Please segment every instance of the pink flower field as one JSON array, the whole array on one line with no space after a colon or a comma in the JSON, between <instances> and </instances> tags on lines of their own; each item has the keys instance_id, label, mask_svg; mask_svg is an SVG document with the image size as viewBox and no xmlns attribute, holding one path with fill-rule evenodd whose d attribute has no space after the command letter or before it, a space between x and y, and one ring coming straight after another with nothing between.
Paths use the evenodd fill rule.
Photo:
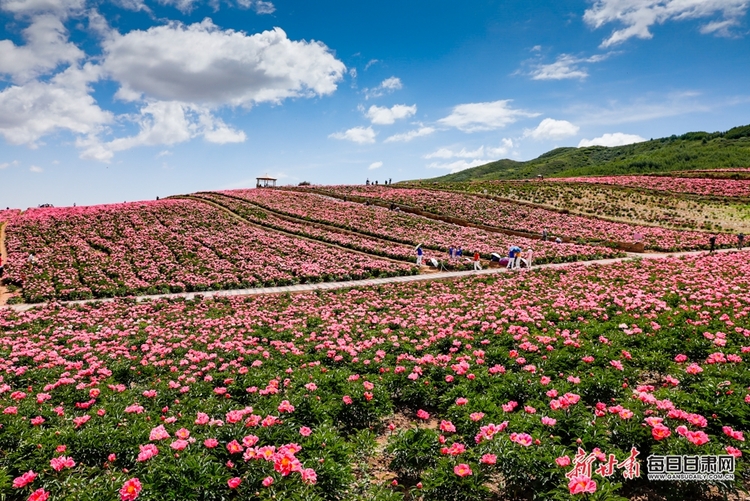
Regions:
<instances>
[{"instance_id":1,"label":"pink flower field","mask_svg":"<svg viewBox=\"0 0 750 501\"><path fill-rule=\"evenodd\" d=\"M12 500L272 500L341 500L642 499L645 494L668 500L705 499L714 494L739 495L747 474L744 461L746 434L750 428L750 373L744 363L750 354L750 266L745 252L626 262L605 266L570 265L562 269L293 295L184 300L118 301L74 306L49 304L22 313L0 308L0 492ZM648 455L720 455L736 459L734 482L649 482L645 476ZM77 214L34 211L24 217L29 238L45 238L50 227L73 228L72 221L85 221L102 239L127 227L101 206ZM154 218L190 243L203 238L190 217L205 210L180 200L119 210L128 220ZM129 241L149 242L145 228ZM233 225L212 212L211 224Z\"/></svg>"},{"instance_id":2,"label":"pink flower field","mask_svg":"<svg viewBox=\"0 0 750 501\"><path fill-rule=\"evenodd\" d=\"M6 228L6 244L9 256L6 274L9 283L22 286L23 298L30 303L50 299L76 299L148 293L227 289L408 274L413 272L413 265L393 262L266 230L240 222L219 209L191 200L161 200L163 201L73 208L31 209L11 219ZM28 254L34 253L37 262L29 263Z\"/></svg>"},{"instance_id":3,"label":"pink flower field","mask_svg":"<svg viewBox=\"0 0 750 501\"><path fill-rule=\"evenodd\" d=\"M636 235L640 235L647 249L669 251L708 248L709 232L685 231L607 221L576 215L567 214L540 208L467 194L434 190L397 188L374 186L337 186L322 188L338 195L354 195L412 206L437 214L465 219L471 222L501 228L532 233L539 235L546 228L550 235L566 237L584 242L600 242L604 241L630 243L636 241ZM719 234L717 240L718 246L730 246L734 244L735 236L727 234Z\"/></svg>"},{"instance_id":4,"label":"pink flower field","mask_svg":"<svg viewBox=\"0 0 750 501\"><path fill-rule=\"evenodd\" d=\"M361 233L408 244L413 247L420 243L427 248L447 253L449 246L463 246L465 257L477 250L487 259L493 252L505 256L510 246L517 245L525 249L534 248L535 262L564 262L593 258L614 257L618 255L616 251L607 247L570 244L561 245L486 231L470 227L460 226L401 212L392 211L386 208L345 201L310 193L280 190L256 190L227 191L222 194L243 199L256 205L306 220L325 223Z\"/></svg>"},{"instance_id":5,"label":"pink flower field","mask_svg":"<svg viewBox=\"0 0 750 501\"><path fill-rule=\"evenodd\" d=\"M623 186L630 186L644 189L711 196L732 197L750 197L750 180L717 179L709 178L688 178L653 176L602 176L596 177L562 178L558 179L550 178L549 181L556 182L569 182L603 184ZM733 171L742 171L738 168Z\"/></svg>"}]
</instances>

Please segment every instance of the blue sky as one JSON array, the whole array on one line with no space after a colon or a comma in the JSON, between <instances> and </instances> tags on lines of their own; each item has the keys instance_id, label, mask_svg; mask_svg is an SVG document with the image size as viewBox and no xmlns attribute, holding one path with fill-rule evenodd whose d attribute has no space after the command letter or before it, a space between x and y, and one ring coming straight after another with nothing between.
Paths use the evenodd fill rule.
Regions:
<instances>
[{"instance_id":1,"label":"blue sky","mask_svg":"<svg viewBox=\"0 0 750 501\"><path fill-rule=\"evenodd\" d=\"M716 131L750 123L750 43L749 0L593 0L449 2L438 0L364 2L265 0L118 0L110 3L85 0L0 0L0 205L24 208L46 202L61 206L140 200L194 191L252 186L256 176L269 174L283 183L362 183L366 178L399 180L432 177L501 158L528 160L557 146L614 145L697 130Z\"/></svg>"}]
</instances>

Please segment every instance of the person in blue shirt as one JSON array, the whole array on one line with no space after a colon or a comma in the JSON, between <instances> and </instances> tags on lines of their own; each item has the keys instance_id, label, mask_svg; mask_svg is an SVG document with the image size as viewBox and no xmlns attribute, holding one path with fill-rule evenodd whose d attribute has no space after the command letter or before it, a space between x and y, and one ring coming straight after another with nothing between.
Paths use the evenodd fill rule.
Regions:
<instances>
[{"instance_id":1,"label":"person in blue shirt","mask_svg":"<svg viewBox=\"0 0 750 501\"><path fill-rule=\"evenodd\" d=\"M449 260L452 261L454 260L455 256L455 251L453 246L451 245L449 248L448 252L449 254Z\"/></svg>"},{"instance_id":2,"label":"person in blue shirt","mask_svg":"<svg viewBox=\"0 0 750 501\"><path fill-rule=\"evenodd\" d=\"M456 252L456 258L460 260L460 259L463 255L462 248L463 247L459 246Z\"/></svg>"},{"instance_id":3,"label":"person in blue shirt","mask_svg":"<svg viewBox=\"0 0 750 501\"><path fill-rule=\"evenodd\" d=\"M418 245L416 250L417 254L416 264L419 266L421 266L423 257L423 251L421 247L421 243L420 245Z\"/></svg>"}]
</instances>

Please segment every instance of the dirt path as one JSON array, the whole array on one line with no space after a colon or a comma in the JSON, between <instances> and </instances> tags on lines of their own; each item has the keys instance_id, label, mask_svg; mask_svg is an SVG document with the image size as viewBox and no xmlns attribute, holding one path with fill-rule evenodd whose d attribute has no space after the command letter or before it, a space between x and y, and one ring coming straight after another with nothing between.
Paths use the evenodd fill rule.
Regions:
<instances>
[{"instance_id":1,"label":"dirt path","mask_svg":"<svg viewBox=\"0 0 750 501\"><path fill-rule=\"evenodd\" d=\"M160 299L184 298L189 300L198 296L206 298L233 296L241 296L298 293L322 290L330 290L363 287L387 284L456 279L479 275L491 275L503 273L528 273L528 270L512 271L502 267L472 271L437 272L424 274L339 282L328 282L287 286L233 290L211 291L140 296L133 298L137 301ZM553 269L579 265L589 266L594 265L606 265L638 259L660 259L685 256L707 254L707 251L688 251L676 253L662 253L628 254L628 257L566 263L545 264L534 267L534 269ZM35 308L44 306L48 303L5 305L15 311L25 311ZM116 301L118 298L97 299L59 302L70 305ZM716 251L717 253L740 252L735 249L725 249ZM741 252L750 254L750 247Z\"/></svg>"}]
</instances>

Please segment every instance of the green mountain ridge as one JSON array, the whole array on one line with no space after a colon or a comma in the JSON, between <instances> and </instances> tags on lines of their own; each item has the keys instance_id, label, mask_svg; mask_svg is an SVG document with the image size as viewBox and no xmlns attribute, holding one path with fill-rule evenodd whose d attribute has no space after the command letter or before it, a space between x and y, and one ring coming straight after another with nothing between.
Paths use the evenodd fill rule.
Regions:
<instances>
[{"instance_id":1,"label":"green mountain ridge","mask_svg":"<svg viewBox=\"0 0 750 501\"><path fill-rule=\"evenodd\" d=\"M522 162L504 159L451 174L425 180L435 182L450 182L533 178L539 175L547 177L570 177L600 175L664 173L671 171L739 167L750 167L750 125L733 128L725 132L694 132L617 147L594 146L590 147L565 147L554 149L532 160Z\"/></svg>"}]
</instances>

